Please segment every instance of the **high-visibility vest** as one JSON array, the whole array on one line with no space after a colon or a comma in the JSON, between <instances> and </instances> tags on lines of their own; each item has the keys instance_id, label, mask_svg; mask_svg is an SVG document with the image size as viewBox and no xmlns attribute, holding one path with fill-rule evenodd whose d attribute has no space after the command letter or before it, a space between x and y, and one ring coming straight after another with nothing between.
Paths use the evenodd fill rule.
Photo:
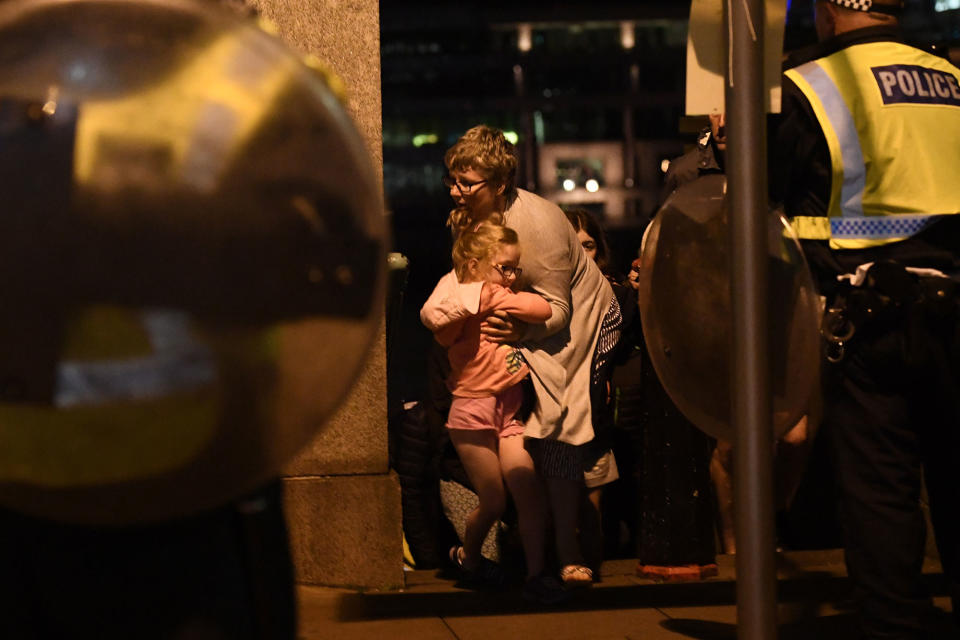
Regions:
<instances>
[{"instance_id":1,"label":"high-visibility vest","mask_svg":"<svg viewBox=\"0 0 960 640\"><path fill-rule=\"evenodd\" d=\"M933 55L896 42L877 42L855 45L785 72L806 96L820 124L829 148L832 171L831 189L827 217L796 216L792 221L799 236L805 239L829 239L831 248L842 249L866 248L903 240L922 230L943 215L960 213L960 69Z\"/></svg>"}]
</instances>

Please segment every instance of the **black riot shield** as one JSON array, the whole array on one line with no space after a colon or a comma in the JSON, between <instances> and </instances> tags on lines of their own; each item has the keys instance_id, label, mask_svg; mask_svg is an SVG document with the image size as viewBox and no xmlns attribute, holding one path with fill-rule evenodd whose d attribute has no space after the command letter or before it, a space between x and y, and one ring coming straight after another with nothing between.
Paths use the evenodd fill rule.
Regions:
<instances>
[{"instance_id":1,"label":"black riot shield","mask_svg":"<svg viewBox=\"0 0 960 640\"><path fill-rule=\"evenodd\" d=\"M215 3L180 0L36 0L3 2L0 15L0 300L0 504L31 514L87 524L147 522L187 514L227 502L274 476L323 424L352 385L380 323L384 288L385 230L380 184L361 140L327 79L254 22L220 10Z\"/></svg>"},{"instance_id":2,"label":"black riot shield","mask_svg":"<svg viewBox=\"0 0 960 640\"><path fill-rule=\"evenodd\" d=\"M639 297L643 330L653 365L671 399L692 422L709 435L730 441L735 441L730 415L731 378L731 309L729 217L725 178L720 174L704 176L679 188L664 204L648 228L642 247ZM782 435L807 412L819 381L819 327L820 303L796 236L784 217L773 211L769 218L769 335L754 338L769 341L775 436Z\"/></svg>"}]
</instances>

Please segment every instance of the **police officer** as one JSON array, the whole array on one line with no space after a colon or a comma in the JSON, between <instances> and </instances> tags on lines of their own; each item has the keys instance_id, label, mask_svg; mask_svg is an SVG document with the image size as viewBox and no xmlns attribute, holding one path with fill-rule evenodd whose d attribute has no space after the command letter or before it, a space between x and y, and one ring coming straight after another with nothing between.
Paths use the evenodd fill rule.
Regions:
<instances>
[{"instance_id":1,"label":"police officer","mask_svg":"<svg viewBox=\"0 0 960 640\"><path fill-rule=\"evenodd\" d=\"M723 173L724 154L726 147L725 113L713 113L709 115L710 126L702 128L698 133L696 146L685 154L671 161L665 176L660 199L661 204L679 187L694 180L703 175L714 173Z\"/></svg>"},{"instance_id":2,"label":"police officer","mask_svg":"<svg viewBox=\"0 0 960 640\"><path fill-rule=\"evenodd\" d=\"M957 276L960 258L960 136L960 69L937 57L901 43L898 29L899 0L816 0L816 24L820 42L784 78L782 115L771 135L771 197L783 203L798 232L827 304L823 328L828 362L824 377L825 429L834 445L849 570L867 638L929 638L933 609L921 578L926 529L920 506L922 469L926 479L937 543L952 598L955 622L960 610L960 476L960 327Z\"/></svg>"}]
</instances>

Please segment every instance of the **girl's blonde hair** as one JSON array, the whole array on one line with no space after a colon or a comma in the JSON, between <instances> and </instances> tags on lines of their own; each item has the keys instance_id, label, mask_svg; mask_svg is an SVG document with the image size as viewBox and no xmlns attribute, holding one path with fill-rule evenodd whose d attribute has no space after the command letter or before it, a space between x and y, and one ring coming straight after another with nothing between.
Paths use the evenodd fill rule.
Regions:
<instances>
[{"instance_id":1,"label":"girl's blonde hair","mask_svg":"<svg viewBox=\"0 0 960 640\"><path fill-rule=\"evenodd\" d=\"M467 275L468 262L472 259L481 261L489 258L500 245L519 245L519 240L516 231L508 227L487 221L485 221L463 230L454 243L452 254L453 263L458 280L463 283Z\"/></svg>"},{"instance_id":2,"label":"girl's blonde hair","mask_svg":"<svg viewBox=\"0 0 960 640\"><path fill-rule=\"evenodd\" d=\"M469 210L462 207L458 207L451 210L446 221L446 226L450 227L453 238L455 239L470 227L474 226L477 224L472 218ZM492 213L485 218L486 222L500 225L503 221L503 216L499 213Z\"/></svg>"}]
</instances>

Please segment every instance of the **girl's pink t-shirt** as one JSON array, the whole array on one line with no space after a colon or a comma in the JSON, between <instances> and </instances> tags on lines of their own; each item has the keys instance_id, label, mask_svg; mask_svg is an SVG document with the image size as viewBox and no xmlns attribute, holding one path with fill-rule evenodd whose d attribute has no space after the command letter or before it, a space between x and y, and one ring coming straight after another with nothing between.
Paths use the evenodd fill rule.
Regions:
<instances>
[{"instance_id":1,"label":"girl's pink t-shirt","mask_svg":"<svg viewBox=\"0 0 960 640\"><path fill-rule=\"evenodd\" d=\"M454 396L471 398L491 396L519 382L530 372L518 349L512 345L493 343L480 333L480 326L493 311L502 310L525 322L540 323L550 318L552 311L546 300L537 294L525 292L516 293L498 284L484 283L461 284L447 275L440 283L421 311L421 317L440 343L447 347L452 372L447 382Z\"/></svg>"}]
</instances>

